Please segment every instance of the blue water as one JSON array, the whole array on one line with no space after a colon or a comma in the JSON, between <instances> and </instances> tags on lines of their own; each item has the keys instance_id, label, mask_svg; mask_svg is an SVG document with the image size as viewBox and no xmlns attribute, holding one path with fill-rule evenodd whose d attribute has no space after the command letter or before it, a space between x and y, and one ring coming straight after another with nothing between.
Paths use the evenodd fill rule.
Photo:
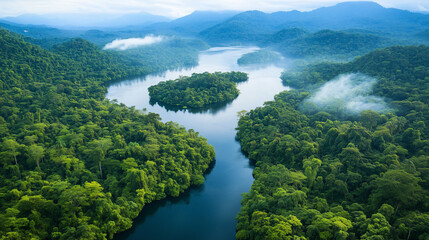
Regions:
<instances>
[{"instance_id":1,"label":"blue water","mask_svg":"<svg viewBox=\"0 0 429 240\"><path fill-rule=\"evenodd\" d=\"M258 50L253 47L230 47L226 48L213 48L200 53L199 60L199 65L193 68L171 71L156 75L149 75L145 77L123 81L110 86L106 97L136 108L159 114L164 122L171 121L177 122L187 128L191 128L198 132L207 139L209 144L214 146L216 153L216 161L211 171L207 173L205 183L201 186L195 187L176 198L169 198L146 205L130 230L117 235L114 239L139 239L152 240L160 239L164 240L173 239L177 240L184 239L235 239L235 218L240 208L241 194L248 191L253 181L252 168L247 158L241 153L239 143L235 140L236 128L238 119L237 112L244 110L250 110L262 105L266 101L273 100L274 95L286 89L281 83L280 76L283 69L275 66L253 67L239 67L236 62L238 58L244 54ZM149 105L148 87L159 82L206 71L210 72L225 71L242 71L249 74L249 81L237 85L240 91L239 97L229 104L216 110L199 113L191 113L187 111L168 111L158 105Z\"/></svg>"}]
</instances>

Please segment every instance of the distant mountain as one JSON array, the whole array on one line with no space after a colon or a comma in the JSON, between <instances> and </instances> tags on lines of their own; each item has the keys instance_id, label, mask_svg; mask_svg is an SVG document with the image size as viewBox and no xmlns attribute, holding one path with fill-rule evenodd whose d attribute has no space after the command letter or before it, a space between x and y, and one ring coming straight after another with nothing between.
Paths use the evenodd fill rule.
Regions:
<instances>
[{"instance_id":1,"label":"distant mountain","mask_svg":"<svg viewBox=\"0 0 429 240\"><path fill-rule=\"evenodd\" d=\"M33 43L48 47L66 38L81 37L98 45L102 45L117 38L142 37L148 34L200 37L212 45L233 44L279 45L307 37L321 30L328 29L342 32L341 37L376 35L386 37L401 37L406 39L413 38L416 43L426 42L426 34L429 24L429 15L402 10L385 8L373 2L346 2L329 7L324 7L308 12L291 11L285 12L276 12L268 14L260 11L249 11L240 13L235 11L196 11L186 16L171 21L167 18L146 13L141 13L122 15L98 14L94 15L84 14L69 14L23 15L13 18L0 19L0 25L4 28L39 40ZM52 39L56 39L45 44L43 39ZM62 27L49 27L53 25Z\"/></svg>"},{"instance_id":2,"label":"distant mountain","mask_svg":"<svg viewBox=\"0 0 429 240\"><path fill-rule=\"evenodd\" d=\"M289 42L296 39L304 37L310 34L309 32L299 28L292 28L290 29L284 29L277 32L271 36L267 39L266 39L264 43L268 45L273 44L277 44L287 42Z\"/></svg>"},{"instance_id":3,"label":"distant mountain","mask_svg":"<svg viewBox=\"0 0 429 240\"><path fill-rule=\"evenodd\" d=\"M167 23L158 23L142 28L143 31L161 34L167 34L190 35L197 35L203 30L209 28L226 20L240 13L236 11L195 11L195 12Z\"/></svg>"},{"instance_id":4,"label":"distant mountain","mask_svg":"<svg viewBox=\"0 0 429 240\"><path fill-rule=\"evenodd\" d=\"M427 29L425 30L420 32L415 35L415 36L424 40L429 41L429 29Z\"/></svg>"},{"instance_id":5,"label":"distant mountain","mask_svg":"<svg viewBox=\"0 0 429 240\"><path fill-rule=\"evenodd\" d=\"M27 37L38 38L55 38L72 37L76 35L73 31L62 30L55 28L42 25L31 25L19 24L6 21L0 21L0 25L1 27L10 31L15 32Z\"/></svg>"},{"instance_id":6,"label":"distant mountain","mask_svg":"<svg viewBox=\"0 0 429 240\"><path fill-rule=\"evenodd\" d=\"M113 32L97 30L67 30L44 26L42 25L28 25L13 23L5 21L0 21L0 27L7 30L17 33L24 36L25 41L29 42L33 44L38 45L46 49L51 49L55 45L68 41L72 38L82 38L87 40L97 45L102 46L118 38L135 37L141 37L136 33L129 33Z\"/></svg>"},{"instance_id":7,"label":"distant mountain","mask_svg":"<svg viewBox=\"0 0 429 240\"><path fill-rule=\"evenodd\" d=\"M147 13L142 12L140 13L123 15L114 19L111 21L105 24L105 26L117 27L128 26L134 26L149 25L154 23L163 22L167 22L171 21L171 19L163 16L154 15Z\"/></svg>"},{"instance_id":8,"label":"distant mountain","mask_svg":"<svg viewBox=\"0 0 429 240\"><path fill-rule=\"evenodd\" d=\"M275 34L272 36L277 36L281 33L283 37L281 40L275 37L269 38L277 40L274 42L266 41L267 46L273 48L286 56L293 57L328 57L346 60L354 57L358 55L362 55L375 49L389 46L395 44L390 39L371 34L357 33L351 33L342 31L322 30L315 33L306 33L299 29L286 29ZM288 35L284 33L291 33ZM304 33L302 34L295 34L297 33Z\"/></svg>"},{"instance_id":9,"label":"distant mountain","mask_svg":"<svg viewBox=\"0 0 429 240\"><path fill-rule=\"evenodd\" d=\"M0 20L4 20L7 21L10 23L22 24L27 25L49 25L46 23L51 22L48 18L41 15L33 14L24 14L14 17L5 17Z\"/></svg>"},{"instance_id":10,"label":"distant mountain","mask_svg":"<svg viewBox=\"0 0 429 240\"><path fill-rule=\"evenodd\" d=\"M250 42L259 41L264 37L263 34L268 34L274 31L275 29L274 25L276 24L274 19L271 19L270 15L259 11L248 11L237 15L223 22L205 30L201 32L201 36L210 42L215 43L234 41Z\"/></svg>"},{"instance_id":11,"label":"distant mountain","mask_svg":"<svg viewBox=\"0 0 429 240\"><path fill-rule=\"evenodd\" d=\"M198 28L205 29L207 26L210 27L231 17L240 13L241 12L235 11L194 11L193 13L177 19L171 22L171 25L180 26L190 25L194 25L198 24Z\"/></svg>"},{"instance_id":12,"label":"distant mountain","mask_svg":"<svg viewBox=\"0 0 429 240\"><path fill-rule=\"evenodd\" d=\"M308 19L315 18L313 24L315 28L319 28L323 26L326 28L341 30L348 28L355 28L371 30L389 31L390 28L396 31L407 32L417 31L429 25L429 15L391 8L385 8L378 4L373 2L344 2L331 7L320 8L308 13L304 13L304 18Z\"/></svg>"},{"instance_id":13,"label":"distant mountain","mask_svg":"<svg viewBox=\"0 0 429 240\"><path fill-rule=\"evenodd\" d=\"M340 30L353 29L360 29L374 31L379 31L395 35L401 34L404 35L421 31L429 26L429 15L402 10L385 8L373 2L344 2L331 7L324 7L308 12L291 11L287 12L277 12L269 14L258 11L252 11L244 12L210 28L204 30L200 33L203 38L210 42L254 42L284 28L302 28L311 31L316 31L324 29Z\"/></svg>"},{"instance_id":14,"label":"distant mountain","mask_svg":"<svg viewBox=\"0 0 429 240\"><path fill-rule=\"evenodd\" d=\"M128 26L143 25L148 25L159 22L169 22L171 19L161 16L149 14L149 13L142 12L140 13L120 15L116 14L48 14L42 15L26 14L15 17L7 17L2 19L14 23L23 24L42 25L65 28L96 28L94 27L103 28L116 28Z\"/></svg>"}]
</instances>

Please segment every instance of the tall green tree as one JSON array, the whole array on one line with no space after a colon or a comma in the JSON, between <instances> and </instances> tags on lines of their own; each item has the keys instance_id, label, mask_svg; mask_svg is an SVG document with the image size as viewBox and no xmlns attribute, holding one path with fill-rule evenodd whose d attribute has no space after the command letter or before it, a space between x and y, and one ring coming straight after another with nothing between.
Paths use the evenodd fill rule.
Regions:
<instances>
[{"instance_id":1,"label":"tall green tree","mask_svg":"<svg viewBox=\"0 0 429 240\"><path fill-rule=\"evenodd\" d=\"M3 152L1 153L5 159L10 158L12 158L14 161L17 166L18 164L17 156L21 154L20 153L18 149L20 146L20 144L15 141L17 140L11 139L7 139L3 141L2 148Z\"/></svg>"},{"instance_id":2,"label":"tall green tree","mask_svg":"<svg viewBox=\"0 0 429 240\"><path fill-rule=\"evenodd\" d=\"M41 170L40 165L40 160L42 160L45 154L44 149L42 146L37 145L33 144L28 149L29 158L30 160L35 162L38 170Z\"/></svg>"}]
</instances>

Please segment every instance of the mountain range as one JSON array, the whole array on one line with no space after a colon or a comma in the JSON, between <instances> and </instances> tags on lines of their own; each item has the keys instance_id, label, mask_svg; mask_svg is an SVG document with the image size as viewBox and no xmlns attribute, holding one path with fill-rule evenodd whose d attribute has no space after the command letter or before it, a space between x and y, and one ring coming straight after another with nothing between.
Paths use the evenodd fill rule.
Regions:
<instances>
[{"instance_id":1,"label":"mountain range","mask_svg":"<svg viewBox=\"0 0 429 240\"><path fill-rule=\"evenodd\" d=\"M201 38L212 45L249 44L259 44L269 41L281 41L278 39L296 38L295 34L315 33L321 30L329 29L335 31L342 31L355 34L367 34L388 37L412 39L418 42L428 42L427 32L429 31L429 14L418 13L409 11L383 7L375 2L344 2L328 7L324 7L306 12L294 11L267 13L256 11L237 12L233 11L196 11L186 16L173 20L160 16L143 13L118 16L108 15L83 15L78 19L73 15L45 15L41 16L25 15L13 18L6 18L0 19L0 25L4 28L34 38L60 38L81 37L100 45L117 38L141 37L147 34L166 35L175 35L188 37ZM58 18L54 25L63 27L52 27L52 20ZM42 24L47 26L38 26Z\"/></svg>"},{"instance_id":2,"label":"mountain range","mask_svg":"<svg viewBox=\"0 0 429 240\"><path fill-rule=\"evenodd\" d=\"M129 26L141 26L148 25L160 22L167 22L172 20L163 16L154 15L143 12L138 13L126 14L123 15L115 14L78 14L74 13L68 14L46 14L42 15L30 14L26 14L15 17L6 17L2 19L10 22L27 25L43 25L65 29L98 28L119 28Z\"/></svg>"},{"instance_id":3,"label":"mountain range","mask_svg":"<svg viewBox=\"0 0 429 240\"><path fill-rule=\"evenodd\" d=\"M344 2L334 6L321 8L308 12L293 11L283 12L266 13L258 11L249 11L241 13L227 20L201 32L201 36L205 39L211 42L228 42L246 39L248 41L257 41L264 37L263 35L270 34L283 29L294 28L301 28L310 31L316 31L324 29L338 30L357 29L375 31L390 35L404 35L413 34L423 31L429 27L429 15L427 14L409 12L404 10L385 8L378 4L373 2Z\"/></svg>"}]
</instances>

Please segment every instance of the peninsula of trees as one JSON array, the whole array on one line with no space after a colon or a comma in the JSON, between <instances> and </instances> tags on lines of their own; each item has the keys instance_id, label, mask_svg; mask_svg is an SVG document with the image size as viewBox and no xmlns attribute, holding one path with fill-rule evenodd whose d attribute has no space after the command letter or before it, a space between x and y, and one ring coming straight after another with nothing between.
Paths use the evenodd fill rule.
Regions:
<instances>
[{"instance_id":1,"label":"peninsula of trees","mask_svg":"<svg viewBox=\"0 0 429 240\"><path fill-rule=\"evenodd\" d=\"M151 98L151 103L159 103L160 105L175 109L181 109L185 108L198 109L204 108L216 104L221 104L230 102L236 98L239 94L236 84L247 80L249 76L245 73L239 72L234 72L220 73L222 72L210 73L207 72L199 74L194 73L189 77L182 77L178 79L161 82L156 85L149 87L149 94Z\"/></svg>"},{"instance_id":2,"label":"peninsula of trees","mask_svg":"<svg viewBox=\"0 0 429 240\"><path fill-rule=\"evenodd\" d=\"M273 64L279 62L282 58L282 56L278 53L268 50L258 50L258 51L245 54L238 59L237 62L239 66L243 65L262 64Z\"/></svg>"}]
</instances>

